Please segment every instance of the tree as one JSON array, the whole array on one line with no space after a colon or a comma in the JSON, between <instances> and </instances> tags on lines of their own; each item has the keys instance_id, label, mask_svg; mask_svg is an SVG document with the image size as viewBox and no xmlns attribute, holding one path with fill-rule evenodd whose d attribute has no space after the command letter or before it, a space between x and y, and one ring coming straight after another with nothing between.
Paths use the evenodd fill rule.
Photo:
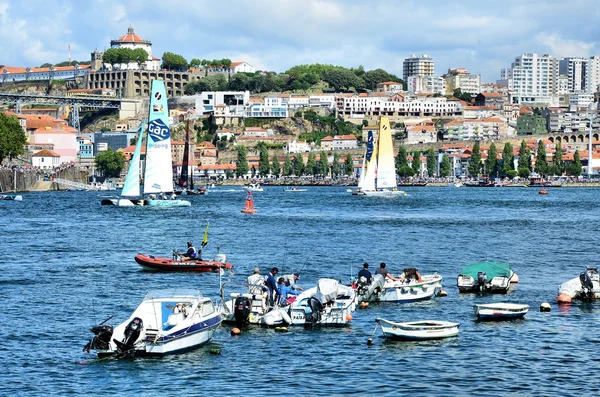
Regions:
<instances>
[{"instance_id":1,"label":"tree","mask_svg":"<svg viewBox=\"0 0 600 397\"><path fill-rule=\"evenodd\" d=\"M189 67L192 68L200 68L201 65L202 67L202 61L196 58L193 58L189 63Z\"/></svg>"},{"instance_id":2,"label":"tree","mask_svg":"<svg viewBox=\"0 0 600 397\"><path fill-rule=\"evenodd\" d=\"M149 55L148 54L143 48L137 48L132 50L131 61L132 61L138 64L138 68L141 68L141 65L146 63L148 60Z\"/></svg>"},{"instance_id":3,"label":"tree","mask_svg":"<svg viewBox=\"0 0 600 397\"><path fill-rule=\"evenodd\" d=\"M321 151L319 161L317 165L318 173L324 177L328 175L329 167L327 153L326 155L325 151Z\"/></svg>"},{"instance_id":4,"label":"tree","mask_svg":"<svg viewBox=\"0 0 600 397\"><path fill-rule=\"evenodd\" d=\"M576 150L573 157L573 162L569 167L569 173L574 176L578 176L582 175L582 171L583 171L581 162L579 150Z\"/></svg>"},{"instance_id":5,"label":"tree","mask_svg":"<svg viewBox=\"0 0 600 397\"><path fill-rule=\"evenodd\" d=\"M293 163L294 175L298 176L298 177L303 175L304 171L304 165L303 158L302 154L299 153L295 155Z\"/></svg>"},{"instance_id":6,"label":"tree","mask_svg":"<svg viewBox=\"0 0 600 397\"><path fill-rule=\"evenodd\" d=\"M274 176L278 177L280 175L281 171L281 166L277 155L275 153L272 158L271 172Z\"/></svg>"},{"instance_id":7,"label":"tree","mask_svg":"<svg viewBox=\"0 0 600 397\"><path fill-rule=\"evenodd\" d=\"M318 169L316 165L316 156L314 152L309 153L309 154L305 168L306 173L308 174L317 175L318 173Z\"/></svg>"},{"instance_id":8,"label":"tree","mask_svg":"<svg viewBox=\"0 0 600 397\"><path fill-rule=\"evenodd\" d=\"M495 143L492 142L489 149L488 153L488 157L486 161L486 172L489 177L492 178L496 177L498 173L498 169L497 150Z\"/></svg>"},{"instance_id":9,"label":"tree","mask_svg":"<svg viewBox=\"0 0 600 397\"><path fill-rule=\"evenodd\" d=\"M480 148L480 142L476 141L474 145L472 150L471 157L468 168L469 176L474 177L478 177L481 171L481 165L482 160Z\"/></svg>"},{"instance_id":10,"label":"tree","mask_svg":"<svg viewBox=\"0 0 600 397\"><path fill-rule=\"evenodd\" d=\"M429 148L427 151L426 158L426 162L428 177L434 177L437 163L435 152L434 152L433 148Z\"/></svg>"},{"instance_id":11,"label":"tree","mask_svg":"<svg viewBox=\"0 0 600 397\"><path fill-rule=\"evenodd\" d=\"M283 175L286 176L291 176L293 173L293 166L289 153L286 153L284 161L283 170Z\"/></svg>"},{"instance_id":12,"label":"tree","mask_svg":"<svg viewBox=\"0 0 600 397\"><path fill-rule=\"evenodd\" d=\"M248 173L249 169L248 163L247 160L247 150L245 146L241 145L237 147L238 155L237 153L236 169L236 173L237 177L241 177L246 175Z\"/></svg>"},{"instance_id":13,"label":"tree","mask_svg":"<svg viewBox=\"0 0 600 397\"><path fill-rule=\"evenodd\" d=\"M506 142L503 149L503 157L502 174L510 177L507 172L514 170L513 159L514 161L514 152L512 144L510 142Z\"/></svg>"},{"instance_id":14,"label":"tree","mask_svg":"<svg viewBox=\"0 0 600 397\"><path fill-rule=\"evenodd\" d=\"M341 173L341 167L339 154L336 152L333 157L331 169L332 174L334 177L338 177Z\"/></svg>"},{"instance_id":15,"label":"tree","mask_svg":"<svg viewBox=\"0 0 600 397\"><path fill-rule=\"evenodd\" d=\"M415 175L415 171L411 166L407 165L403 165L398 171L398 175L404 178Z\"/></svg>"},{"instance_id":16,"label":"tree","mask_svg":"<svg viewBox=\"0 0 600 397\"><path fill-rule=\"evenodd\" d=\"M27 141L25 133L16 116L8 116L4 113L0 113L0 165L6 157L9 161L16 157L25 153L25 149L24 148Z\"/></svg>"},{"instance_id":17,"label":"tree","mask_svg":"<svg viewBox=\"0 0 600 397\"><path fill-rule=\"evenodd\" d=\"M400 175L400 171L403 167L408 165L406 148L405 150L404 146L400 146L396 158L396 172L399 176Z\"/></svg>"},{"instance_id":18,"label":"tree","mask_svg":"<svg viewBox=\"0 0 600 397\"><path fill-rule=\"evenodd\" d=\"M519 151L519 158L517 168L519 174L521 173L520 169L526 169L530 170L530 153L525 141L526 140L522 140Z\"/></svg>"},{"instance_id":19,"label":"tree","mask_svg":"<svg viewBox=\"0 0 600 397\"><path fill-rule=\"evenodd\" d=\"M419 152L414 152L412 156L413 158L412 162L411 167L414 172L413 176L414 175L420 176L421 163L420 154Z\"/></svg>"},{"instance_id":20,"label":"tree","mask_svg":"<svg viewBox=\"0 0 600 397\"><path fill-rule=\"evenodd\" d=\"M538 142L536 162L536 171L541 175L547 175L548 171L547 155L544 143L541 138Z\"/></svg>"},{"instance_id":21,"label":"tree","mask_svg":"<svg viewBox=\"0 0 600 397\"><path fill-rule=\"evenodd\" d=\"M439 172L441 177L447 177L451 175L451 163L449 158L447 154L444 154L441 161L440 168L440 172Z\"/></svg>"},{"instance_id":22,"label":"tree","mask_svg":"<svg viewBox=\"0 0 600 397\"><path fill-rule=\"evenodd\" d=\"M235 74L230 80L227 86L227 89L233 91L245 91L248 87L249 78L247 75L243 74Z\"/></svg>"},{"instance_id":23,"label":"tree","mask_svg":"<svg viewBox=\"0 0 600 397\"><path fill-rule=\"evenodd\" d=\"M195 80L185 85L184 90L185 94L192 95L198 93L209 91L222 91L226 90L227 86L227 80L225 76L221 74L214 75L208 76L201 79Z\"/></svg>"},{"instance_id":24,"label":"tree","mask_svg":"<svg viewBox=\"0 0 600 397\"><path fill-rule=\"evenodd\" d=\"M125 159L122 153L109 148L106 150L99 153L95 156L95 166L104 176L109 177L119 177L122 169L124 168Z\"/></svg>"},{"instance_id":25,"label":"tree","mask_svg":"<svg viewBox=\"0 0 600 397\"><path fill-rule=\"evenodd\" d=\"M259 151L259 171L260 175L264 177L268 175L270 171L270 167L268 153L268 149L264 143L260 141L259 146L260 144Z\"/></svg>"},{"instance_id":26,"label":"tree","mask_svg":"<svg viewBox=\"0 0 600 397\"><path fill-rule=\"evenodd\" d=\"M380 69L371 70L365 73L364 78L366 88L370 90L374 90L377 88L377 84L382 82L393 81L401 83L402 81L395 76L390 74L384 70L379 68Z\"/></svg>"},{"instance_id":27,"label":"tree","mask_svg":"<svg viewBox=\"0 0 600 397\"><path fill-rule=\"evenodd\" d=\"M345 160L344 165L344 174L347 176L349 176L353 174L354 172L354 163L352 158L350 154L348 153Z\"/></svg>"},{"instance_id":28,"label":"tree","mask_svg":"<svg viewBox=\"0 0 600 397\"><path fill-rule=\"evenodd\" d=\"M324 74L326 75L321 78L328 83L330 87L336 91L341 91L344 89L349 90L353 87L356 89L361 88L364 84L356 75L349 70L345 69L333 69Z\"/></svg>"},{"instance_id":29,"label":"tree","mask_svg":"<svg viewBox=\"0 0 600 397\"><path fill-rule=\"evenodd\" d=\"M161 68L170 70L181 71L186 71L188 68L188 62L183 56L169 52L165 52L162 57L162 61Z\"/></svg>"},{"instance_id":30,"label":"tree","mask_svg":"<svg viewBox=\"0 0 600 397\"><path fill-rule=\"evenodd\" d=\"M557 172L556 174L558 175L562 175L564 171L564 165L562 157L562 146L560 141L556 143L555 153L553 159L553 164L556 168Z\"/></svg>"}]
</instances>

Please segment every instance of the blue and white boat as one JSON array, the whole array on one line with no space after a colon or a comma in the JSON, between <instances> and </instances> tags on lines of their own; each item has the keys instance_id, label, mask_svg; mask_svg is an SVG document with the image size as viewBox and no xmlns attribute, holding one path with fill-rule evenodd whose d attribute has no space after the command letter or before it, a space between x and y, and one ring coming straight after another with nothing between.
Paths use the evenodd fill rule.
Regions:
<instances>
[{"instance_id":1,"label":"blue and white boat","mask_svg":"<svg viewBox=\"0 0 600 397\"><path fill-rule=\"evenodd\" d=\"M146 135L143 123L136 145L120 198L102 200L100 204L124 207L139 206L162 207L188 207L192 204L186 200L177 199L174 194L173 175L173 168L171 156L171 137L169 125L169 115L166 91L164 81L158 80L153 80L150 104L148 128ZM146 156L143 168L140 163L140 156L143 136L146 136ZM143 174L143 188L140 181Z\"/></svg>"},{"instance_id":2,"label":"blue and white boat","mask_svg":"<svg viewBox=\"0 0 600 397\"><path fill-rule=\"evenodd\" d=\"M474 305L474 310L475 314L479 320L507 320L521 318L525 316L529 309L529 305L524 304L506 303L491 303L489 304L478 304Z\"/></svg>"},{"instance_id":3,"label":"blue and white boat","mask_svg":"<svg viewBox=\"0 0 600 397\"><path fill-rule=\"evenodd\" d=\"M442 288L442 283L443 277L436 273L435 274L411 277L401 280L394 280L384 279L382 275L375 275L371 284L365 284L365 280L357 280L357 293L359 302L384 302L407 303L417 302L432 299ZM406 273L410 269L404 269Z\"/></svg>"},{"instance_id":4,"label":"blue and white boat","mask_svg":"<svg viewBox=\"0 0 600 397\"><path fill-rule=\"evenodd\" d=\"M210 298L204 296L200 291L191 289L182 289L178 290L158 290L148 292L142 302L127 320L113 328L111 325L104 323L94 326L91 330L95 335L83 349L88 352L92 350L96 351L99 357L130 357L173 354L196 348L210 341L215 331L221 323L222 308L214 304Z\"/></svg>"}]
</instances>

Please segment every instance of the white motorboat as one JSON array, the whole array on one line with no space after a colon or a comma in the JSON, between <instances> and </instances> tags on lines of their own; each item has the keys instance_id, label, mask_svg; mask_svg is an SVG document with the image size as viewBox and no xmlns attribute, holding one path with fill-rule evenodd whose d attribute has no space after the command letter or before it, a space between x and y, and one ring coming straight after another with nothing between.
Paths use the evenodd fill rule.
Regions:
<instances>
[{"instance_id":1,"label":"white motorboat","mask_svg":"<svg viewBox=\"0 0 600 397\"><path fill-rule=\"evenodd\" d=\"M177 353L198 347L209 341L221 323L221 308L213 303L210 298L204 297L200 291L187 289L179 290L158 290L148 292L142 302L128 319L114 328L104 322L90 329L95 335L84 348L85 351L95 350L99 357L130 357L152 355L163 355Z\"/></svg>"},{"instance_id":2,"label":"white motorboat","mask_svg":"<svg viewBox=\"0 0 600 397\"><path fill-rule=\"evenodd\" d=\"M375 275L371 284L366 286L360 279L357 284L357 293L359 302L387 302L408 303L432 299L435 295L442 287L442 277L436 273L431 275L422 275L420 281L415 278L409 278L404 280L394 281L388 279L384 280L382 275Z\"/></svg>"},{"instance_id":3,"label":"white motorboat","mask_svg":"<svg viewBox=\"0 0 600 397\"><path fill-rule=\"evenodd\" d=\"M259 185L261 184L249 184L241 187L246 191L257 192L262 192L265 190Z\"/></svg>"},{"instance_id":4,"label":"white motorboat","mask_svg":"<svg viewBox=\"0 0 600 397\"><path fill-rule=\"evenodd\" d=\"M509 264L505 262L482 261L468 264L460 272L457 279L457 286L460 292L478 292L501 293L507 293L511 283L517 282L518 278L511 268Z\"/></svg>"},{"instance_id":5,"label":"white motorboat","mask_svg":"<svg viewBox=\"0 0 600 397\"><path fill-rule=\"evenodd\" d=\"M283 188L284 192L305 192L308 190L305 188L292 187L288 188Z\"/></svg>"},{"instance_id":6,"label":"white motorboat","mask_svg":"<svg viewBox=\"0 0 600 397\"><path fill-rule=\"evenodd\" d=\"M524 304L506 303L492 303L490 304L478 304L474 305L474 312L478 319L483 320L503 320L521 318L529 311L529 305Z\"/></svg>"},{"instance_id":7,"label":"white motorboat","mask_svg":"<svg viewBox=\"0 0 600 397\"><path fill-rule=\"evenodd\" d=\"M422 340L441 339L451 337L458 335L460 324L451 322L431 320L426 321L406 322L394 322L379 318L375 320L381 327L384 336L395 339L412 340Z\"/></svg>"},{"instance_id":8,"label":"white motorboat","mask_svg":"<svg viewBox=\"0 0 600 397\"><path fill-rule=\"evenodd\" d=\"M584 301L591 301L596 299L600 299L600 276L597 267L587 267L585 271L580 274L579 277L574 278L564 283L559 286L559 295L557 299L559 303L570 303L572 299L578 299Z\"/></svg>"},{"instance_id":9,"label":"white motorboat","mask_svg":"<svg viewBox=\"0 0 600 397\"><path fill-rule=\"evenodd\" d=\"M5 200L22 201L23 199L24 198L20 195L10 195L0 194L0 200Z\"/></svg>"},{"instance_id":10,"label":"white motorboat","mask_svg":"<svg viewBox=\"0 0 600 397\"><path fill-rule=\"evenodd\" d=\"M352 319L352 314L355 310L357 301L355 292L351 287L339 284L337 280L327 278L323 278L318 280L317 286L306 290L296 297L295 301L289 306L289 314L293 325L314 326L343 326L348 324Z\"/></svg>"},{"instance_id":11,"label":"white motorboat","mask_svg":"<svg viewBox=\"0 0 600 397\"><path fill-rule=\"evenodd\" d=\"M232 299L224 303L223 314L224 322L241 326L250 324L268 326L281 326L290 325L292 321L288 313L289 308L283 308L278 306L270 307L268 303L268 296L266 292L260 294L242 293L233 293L230 295Z\"/></svg>"}]
</instances>

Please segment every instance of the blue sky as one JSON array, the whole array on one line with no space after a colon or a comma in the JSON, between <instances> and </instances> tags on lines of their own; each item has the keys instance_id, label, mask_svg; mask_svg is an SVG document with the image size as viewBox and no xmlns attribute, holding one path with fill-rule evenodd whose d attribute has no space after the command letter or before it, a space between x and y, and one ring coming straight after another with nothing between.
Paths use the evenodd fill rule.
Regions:
<instances>
[{"instance_id":1,"label":"blue sky","mask_svg":"<svg viewBox=\"0 0 600 397\"><path fill-rule=\"evenodd\" d=\"M294 65L305 63L328 63L351 67L362 65L368 70L380 67L402 77L402 60L412 54L427 54L435 60L435 74L440 75L454 67L466 67L471 73L481 74L483 82L493 82L499 78L501 68L509 67L516 56L526 52L547 53L557 57L600 55L599 4L593 0L558 0L451 1L419 0L231 0L219 2L204 0L26 0L0 0L0 64L11 66L38 66L46 62L57 63L68 59L67 47L70 43L72 60L89 60L91 52L96 48L102 51L110 46L110 40L124 35L131 24L142 38L153 42L153 54L160 57L166 50L182 55L187 59L229 58L235 61L246 61L259 69L282 72Z\"/></svg>"}]
</instances>

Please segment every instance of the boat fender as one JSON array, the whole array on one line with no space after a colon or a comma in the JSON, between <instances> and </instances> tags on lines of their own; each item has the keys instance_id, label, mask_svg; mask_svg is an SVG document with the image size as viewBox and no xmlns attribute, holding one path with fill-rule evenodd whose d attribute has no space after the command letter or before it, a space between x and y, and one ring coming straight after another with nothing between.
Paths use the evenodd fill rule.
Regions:
<instances>
[{"instance_id":1,"label":"boat fender","mask_svg":"<svg viewBox=\"0 0 600 397\"><path fill-rule=\"evenodd\" d=\"M233 336L237 336L241 334L241 330L238 328L233 328L231 331L231 335Z\"/></svg>"},{"instance_id":2,"label":"boat fender","mask_svg":"<svg viewBox=\"0 0 600 397\"><path fill-rule=\"evenodd\" d=\"M572 300L570 296L564 293L563 293L558 296L557 301L560 304L570 304Z\"/></svg>"},{"instance_id":3,"label":"boat fender","mask_svg":"<svg viewBox=\"0 0 600 397\"><path fill-rule=\"evenodd\" d=\"M291 318L288 314L284 309L279 309L280 314L284 322L289 325L290 324L292 324L292 320Z\"/></svg>"},{"instance_id":4,"label":"boat fender","mask_svg":"<svg viewBox=\"0 0 600 397\"><path fill-rule=\"evenodd\" d=\"M446 291L442 289L443 290L438 291L437 296L440 297L445 297L447 296L447 292Z\"/></svg>"},{"instance_id":5,"label":"boat fender","mask_svg":"<svg viewBox=\"0 0 600 397\"><path fill-rule=\"evenodd\" d=\"M286 327L280 326L282 327L276 327L275 330L277 332L288 332L288 328Z\"/></svg>"},{"instance_id":6,"label":"boat fender","mask_svg":"<svg viewBox=\"0 0 600 397\"><path fill-rule=\"evenodd\" d=\"M551 307L549 303L545 302L541 304L540 308L540 312L549 312L551 311Z\"/></svg>"},{"instance_id":7,"label":"boat fender","mask_svg":"<svg viewBox=\"0 0 600 397\"><path fill-rule=\"evenodd\" d=\"M359 304L359 308L364 309L368 307L369 305L369 303L367 302L362 302Z\"/></svg>"},{"instance_id":8,"label":"boat fender","mask_svg":"<svg viewBox=\"0 0 600 397\"><path fill-rule=\"evenodd\" d=\"M352 320L352 316L349 312L347 315L346 313L346 321L348 321L348 322Z\"/></svg>"}]
</instances>

